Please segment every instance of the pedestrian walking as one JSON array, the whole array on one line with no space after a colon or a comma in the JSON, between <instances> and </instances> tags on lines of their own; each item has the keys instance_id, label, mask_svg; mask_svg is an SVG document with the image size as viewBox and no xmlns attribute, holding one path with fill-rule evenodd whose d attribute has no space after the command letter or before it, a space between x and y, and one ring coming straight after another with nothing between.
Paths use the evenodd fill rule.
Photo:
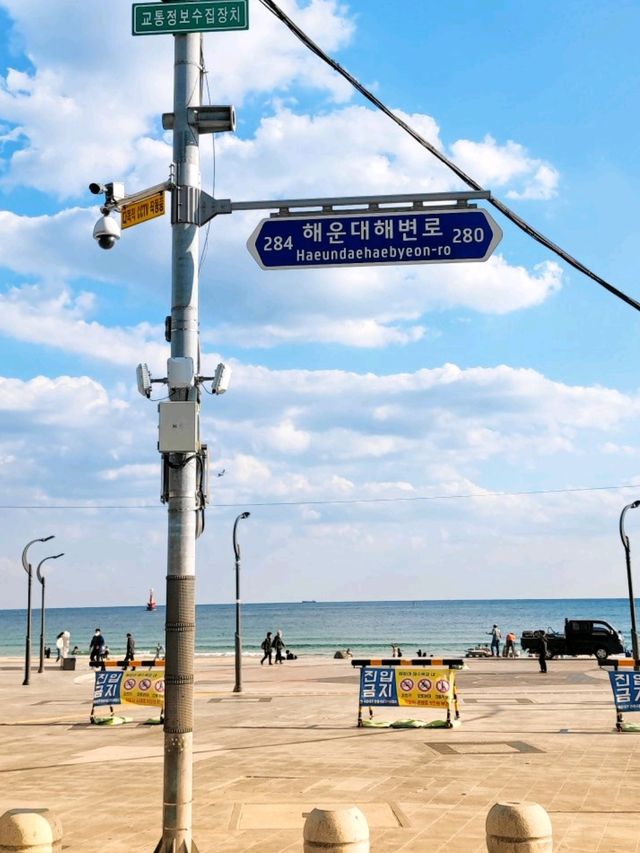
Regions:
<instances>
[{"instance_id":1,"label":"pedestrian walking","mask_svg":"<svg viewBox=\"0 0 640 853\"><path fill-rule=\"evenodd\" d=\"M134 660L135 656L135 639L131 633L127 633L126 638L126 651L124 661L124 665L126 669L130 662Z\"/></svg>"},{"instance_id":2,"label":"pedestrian walking","mask_svg":"<svg viewBox=\"0 0 640 853\"><path fill-rule=\"evenodd\" d=\"M272 664L272 651L273 649L272 632L267 632L265 639L261 642L261 647L264 653L264 655L260 662L262 666L267 659L270 666Z\"/></svg>"},{"instance_id":3,"label":"pedestrian walking","mask_svg":"<svg viewBox=\"0 0 640 853\"><path fill-rule=\"evenodd\" d=\"M546 662L548 655L548 646L547 639L545 634L541 632L539 636L539 655L538 655L540 670L541 673L547 673L547 666Z\"/></svg>"},{"instance_id":4,"label":"pedestrian walking","mask_svg":"<svg viewBox=\"0 0 640 853\"><path fill-rule=\"evenodd\" d=\"M106 642L100 628L96 628L93 636L90 641L90 663L95 665L101 663L105 654Z\"/></svg>"},{"instance_id":5,"label":"pedestrian walking","mask_svg":"<svg viewBox=\"0 0 640 853\"><path fill-rule=\"evenodd\" d=\"M492 656L500 656L500 648L501 632L497 624L494 624L492 630L488 633L492 636L491 643L491 652Z\"/></svg>"},{"instance_id":6,"label":"pedestrian walking","mask_svg":"<svg viewBox=\"0 0 640 853\"><path fill-rule=\"evenodd\" d=\"M281 630L278 630L273 640L272 645L273 649L275 652L275 663L278 664L278 663L283 664L283 657L282 652L285 646Z\"/></svg>"}]
</instances>

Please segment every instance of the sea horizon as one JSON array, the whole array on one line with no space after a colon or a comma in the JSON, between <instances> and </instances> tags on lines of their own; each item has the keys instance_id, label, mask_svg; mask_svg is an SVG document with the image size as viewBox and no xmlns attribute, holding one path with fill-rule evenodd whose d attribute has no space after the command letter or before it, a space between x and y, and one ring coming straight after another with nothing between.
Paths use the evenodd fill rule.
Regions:
<instances>
[{"instance_id":1,"label":"sea horizon","mask_svg":"<svg viewBox=\"0 0 640 853\"><path fill-rule=\"evenodd\" d=\"M488 642L493 623L500 625L504 637L511 630L519 638L523 630L543 628L563 631L565 618L603 619L622 631L627 643L630 635L630 612L628 598L582 598L403 599L358 601L313 601L243 603L241 609L241 628L243 655L260 654L260 644L267 631L283 630L286 646L299 655L333 655L337 650L349 648L356 655L389 655L393 644L400 646L406 656L415 655L418 649L429 654L464 654L467 648ZM138 652L151 652L164 643L165 606L159 603L155 611L146 611L142 605L90 606L46 609L46 644L55 652L55 639L62 630L70 631L72 648L77 645L82 653L87 653L89 641L96 627L100 627L113 655L124 652L127 631L133 633ZM230 655L234 653L235 603L196 604L196 655ZM0 656L19 656L24 653L26 632L26 609L0 609ZM34 655L39 645L40 611L36 606L32 613L31 643Z\"/></svg>"}]
</instances>

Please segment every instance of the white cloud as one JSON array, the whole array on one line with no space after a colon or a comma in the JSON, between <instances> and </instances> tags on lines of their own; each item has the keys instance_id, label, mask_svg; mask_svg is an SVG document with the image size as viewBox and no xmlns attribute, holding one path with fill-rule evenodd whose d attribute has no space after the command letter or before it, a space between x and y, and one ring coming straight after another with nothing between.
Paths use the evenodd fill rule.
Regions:
<instances>
[{"instance_id":1,"label":"white cloud","mask_svg":"<svg viewBox=\"0 0 640 853\"><path fill-rule=\"evenodd\" d=\"M0 90L0 115L13 126L10 132L24 143L13 155L3 182L8 186L29 185L65 198L78 196L90 180L103 180L106 171L120 178L145 169L145 135L158 131L160 114L172 108L173 39L169 36L154 38L130 38L130 7L121 4L100 9L93 4L79 4L73 0L58 0L55 6L29 0L5 0L4 5L13 17L17 38L26 41L34 70L26 73L10 70ZM287 92L297 84L325 90L332 99L345 100L353 94L347 83L317 59L259 4L253 4L251 28L246 32L228 33L216 39L214 52L205 36L205 62L210 55L215 79L216 103L232 102L241 105L249 94ZM314 0L302 8L292 2L284 4L304 28L321 38L325 47L331 51L349 43L354 27L336 0ZM81 139L81 145L74 146L74 157L68 157L70 140ZM126 91L119 84L118 75L126 75ZM165 147L165 171L172 157ZM133 175L131 185L135 190L137 182Z\"/></svg>"},{"instance_id":2,"label":"white cloud","mask_svg":"<svg viewBox=\"0 0 640 853\"><path fill-rule=\"evenodd\" d=\"M495 497L500 482L535 482L522 477L525 466L546 484L571 482L567 475L557 476L558 469L575 459L576 485L584 485L584 458L610 460L621 482L634 482L628 454L609 453L610 445L631 447L640 404L639 396L601 387L586 387L553 381L537 372L506 367L464 369L453 364L395 375L359 374L345 371L277 370L234 363L234 389L219 400L204 399L202 433L212 452L212 471L226 469L223 477L214 477L210 524L225 511L222 507L274 502L286 505L253 511L259 525L261 516L271 517L269 560L276 559L291 538L292 502L312 502L298 514L302 527L294 537L303 554L313 539L339 535L357 544L355 560L373 561L380 571L392 570L384 555L391 542L402 552L413 531L425 542L416 552L451 560L445 549L481 547L490 554L500 540L506 549L535 530L572 533L578 517L597 531L620 504L620 493L577 493L572 495ZM154 408L134 394L131 400L118 396L87 376L0 380L1 409L0 462L4 476L0 503L156 505L160 464L155 445L157 418ZM137 554L133 529L162 551L161 522L156 514L129 520L117 533L127 551L118 557L124 566ZM68 518L63 526L65 536L78 539L78 546L98 528ZM450 544L439 534L454 524L457 542ZM469 501L451 500L463 495L477 495Z\"/></svg>"},{"instance_id":3,"label":"white cloud","mask_svg":"<svg viewBox=\"0 0 640 853\"><path fill-rule=\"evenodd\" d=\"M263 439L264 444L267 448L271 448L279 452L291 454L299 454L307 450L310 444L310 437L308 433L295 427L291 420L284 420L276 425L265 429Z\"/></svg>"},{"instance_id":4,"label":"white cloud","mask_svg":"<svg viewBox=\"0 0 640 853\"><path fill-rule=\"evenodd\" d=\"M7 413L27 413L34 424L63 426L68 429L84 430L89 426L93 426L106 415L109 408L108 396L104 388L88 377L73 377L65 376L53 379L43 376L38 376L26 382L16 379L0 377L0 411Z\"/></svg>"},{"instance_id":5,"label":"white cloud","mask_svg":"<svg viewBox=\"0 0 640 853\"><path fill-rule=\"evenodd\" d=\"M124 480L129 481L154 479L157 480L158 474L158 464L129 464L116 468L110 468L99 472L99 477L106 481L113 481Z\"/></svg>"},{"instance_id":6,"label":"white cloud","mask_svg":"<svg viewBox=\"0 0 640 853\"><path fill-rule=\"evenodd\" d=\"M549 199L556 195L559 175L552 165L531 157L522 145L510 140L501 146L488 134L481 142L464 139L455 141L451 146L452 158L465 172L475 178L478 183L487 188L508 187L508 196L514 198ZM508 185L516 182L515 189Z\"/></svg>"},{"instance_id":7,"label":"white cloud","mask_svg":"<svg viewBox=\"0 0 640 853\"><path fill-rule=\"evenodd\" d=\"M168 346L158 342L162 337L162 329L152 327L147 323L142 323L132 328L108 328L95 321L84 319L94 308L95 300L93 294L82 292L73 297L67 289L51 292L35 287L13 288L4 295L0 294L0 333L19 340L55 348L111 364L130 368L140 361L146 361L162 376L166 371L166 359L169 354Z\"/></svg>"}]
</instances>

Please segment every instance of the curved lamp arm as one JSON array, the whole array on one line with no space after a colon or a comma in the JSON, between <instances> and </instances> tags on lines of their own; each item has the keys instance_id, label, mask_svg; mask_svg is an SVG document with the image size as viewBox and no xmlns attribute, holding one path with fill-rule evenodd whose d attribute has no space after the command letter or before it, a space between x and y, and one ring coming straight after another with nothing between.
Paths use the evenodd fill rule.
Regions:
<instances>
[{"instance_id":1,"label":"curved lamp arm","mask_svg":"<svg viewBox=\"0 0 640 853\"><path fill-rule=\"evenodd\" d=\"M46 557L42 560L40 562L37 567L36 571L37 577L40 583L44 585L44 577L41 572L41 567L46 560L57 559L64 556L64 552L59 554Z\"/></svg>"},{"instance_id":2,"label":"curved lamp arm","mask_svg":"<svg viewBox=\"0 0 640 853\"><path fill-rule=\"evenodd\" d=\"M27 574L31 574L30 566L27 560L27 552L30 546L36 542L46 542L56 537L54 535L50 535L50 536L42 538L37 538L28 542L23 550L21 560L22 558L22 564L24 569Z\"/></svg>"},{"instance_id":3,"label":"curved lamp arm","mask_svg":"<svg viewBox=\"0 0 640 853\"><path fill-rule=\"evenodd\" d=\"M624 547L627 551L630 546L629 540L625 533L624 524L624 519L626 514L629 509L634 509L640 506L640 500L637 500L629 504L624 507L621 513L619 525L620 535Z\"/></svg>"},{"instance_id":4,"label":"curved lamp arm","mask_svg":"<svg viewBox=\"0 0 640 853\"><path fill-rule=\"evenodd\" d=\"M240 559L240 547L237 541L236 535L237 527L239 520L249 518L251 513L246 511L237 516L235 520L233 530L233 544L236 561Z\"/></svg>"}]
</instances>

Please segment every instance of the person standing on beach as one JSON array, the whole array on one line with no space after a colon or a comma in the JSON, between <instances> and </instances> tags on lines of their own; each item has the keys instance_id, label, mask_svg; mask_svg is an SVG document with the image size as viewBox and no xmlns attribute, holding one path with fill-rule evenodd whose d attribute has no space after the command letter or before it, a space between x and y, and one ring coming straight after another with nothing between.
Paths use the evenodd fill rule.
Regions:
<instances>
[{"instance_id":1,"label":"person standing on beach","mask_svg":"<svg viewBox=\"0 0 640 853\"><path fill-rule=\"evenodd\" d=\"M272 645L275 652L275 663L278 664L278 663L283 664L283 659L282 652L285 647L285 644L282 635L282 631L278 630L273 640Z\"/></svg>"},{"instance_id":2,"label":"person standing on beach","mask_svg":"<svg viewBox=\"0 0 640 853\"><path fill-rule=\"evenodd\" d=\"M494 624L491 632L487 632L492 636L491 643L491 652L492 656L500 656L500 648L501 632L497 624Z\"/></svg>"},{"instance_id":3,"label":"person standing on beach","mask_svg":"<svg viewBox=\"0 0 640 853\"><path fill-rule=\"evenodd\" d=\"M269 665L272 665L272 648L273 644L272 639L272 632L267 632L266 636L261 645L261 647L264 651L264 655L260 662L262 666L267 658Z\"/></svg>"},{"instance_id":4,"label":"person standing on beach","mask_svg":"<svg viewBox=\"0 0 640 853\"><path fill-rule=\"evenodd\" d=\"M60 661L62 657L63 637L64 631L58 634L56 639L56 643L57 653L56 662Z\"/></svg>"},{"instance_id":5,"label":"person standing on beach","mask_svg":"<svg viewBox=\"0 0 640 853\"><path fill-rule=\"evenodd\" d=\"M539 639L539 655L538 655L540 670L541 673L547 673L547 666L546 662L548 655L548 645L547 641L546 636L542 631L537 639Z\"/></svg>"},{"instance_id":6,"label":"person standing on beach","mask_svg":"<svg viewBox=\"0 0 640 853\"><path fill-rule=\"evenodd\" d=\"M505 651L505 657L515 657L515 646L516 636L513 632L509 632L506 636Z\"/></svg>"},{"instance_id":7,"label":"person standing on beach","mask_svg":"<svg viewBox=\"0 0 640 853\"><path fill-rule=\"evenodd\" d=\"M126 638L126 651L124 661L124 667L126 668L130 662L134 660L135 656L135 641L133 636L131 633L127 633Z\"/></svg>"},{"instance_id":8,"label":"person standing on beach","mask_svg":"<svg viewBox=\"0 0 640 853\"><path fill-rule=\"evenodd\" d=\"M104 654L106 643L100 628L96 628L94 634L90 642L90 664L100 663Z\"/></svg>"}]
</instances>

